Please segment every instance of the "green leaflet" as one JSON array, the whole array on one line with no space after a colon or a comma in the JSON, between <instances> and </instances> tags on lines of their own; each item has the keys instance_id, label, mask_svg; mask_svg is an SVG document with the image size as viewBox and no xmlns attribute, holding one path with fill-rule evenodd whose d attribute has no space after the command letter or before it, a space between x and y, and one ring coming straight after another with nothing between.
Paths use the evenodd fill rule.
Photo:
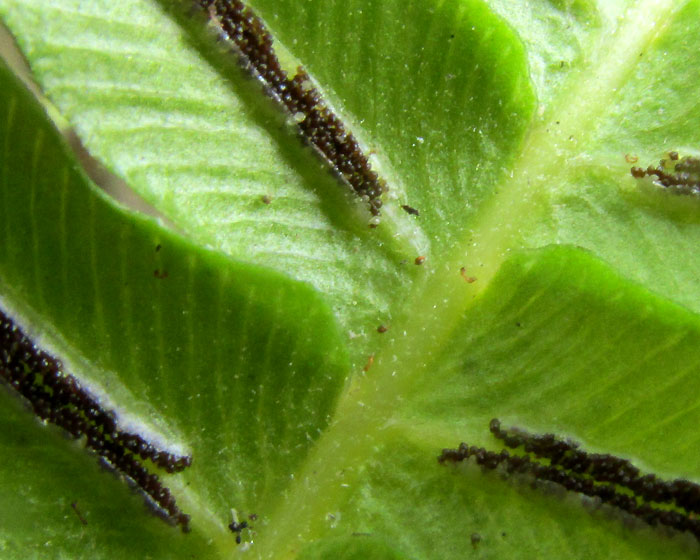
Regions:
<instances>
[{"instance_id":1,"label":"green leaflet","mask_svg":"<svg viewBox=\"0 0 700 560\"><path fill-rule=\"evenodd\" d=\"M369 236L365 230L369 217L358 210L309 150L302 150L274 108L260 98L261 88L236 69L228 52L210 52L214 32L205 33L205 15L164 3L170 17L165 17L153 1L95 2L76 8L73 0L60 3L24 2L7 13L14 25L27 30L19 39L36 59L35 71L55 104L75 123L89 149L193 239L240 258L268 266L310 283L329 297L344 327L356 334L371 333L375 325L396 314L397 303L406 294L417 271L403 264L431 252L432 238L439 234L438 246L454 243L459 230L440 226L446 219L461 224L506 169L534 108L522 48L514 34L480 2L446 4L437 13L422 2L414 2L408 14L405 2L375 2L372 13L345 5L330 6L274 3L275 17L266 18L287 49L306 65L329 99L368 148L376 152L376 166L392 188L381 229ZM329 44L329 37L343 34L360 40L368 52L350 51L344 41L323 50L321 67L310 54L314 44ZM419 225L405 215L399 204L408 203L423 212ZM364 337L350 339L357 351L367 354L373 351ZM430 30L402 25L404 20L431 22ZM303 44L292 45L293 34L306 39ZM405 56L420 43L420 56ZM273 204L261 204L263 195L270 195ZM267 17L266 5L254 5ZM279 27L277 17L290 27Z\"/></svg>"},{"instance_id":2,"label":"green leaflet","mask_svg":"<svg viewBox=\"0 0 700 560\"><path fill-rule=\"evenodd\" d=\"M645 41L631 42L625 47L622 42L611 45L612 58L621 57L617 68L592 98L591 108L600 105L601 111L586 120L591 124L583 136L567 129L562 136L572 132L576 137L577 150L566 177L552 186L547 225L554 233L557 242L574 244L588 248L612 264L625 275L695 311L700 309L699 283L700 263L691 255L699 240L698 216L700 212L698 201L682 200L642 187L629 177L630 164L624 159L626 154L638 157L640 166L655 165L669 151L678 150L683 155L696 155L698 147L698 138L694 131L700 121L700 107L686 93L700 84L697 53L700 41L693 28L700 14L700 2L670 3L667 13L660 15L661 27L649 26L652 31ZM570 117L563 111L554 118L565 124ZM567 111L576 112L570 105Z\"/></svg>"},{"instance_id":3,"label":"green leaflet","mask_svg":"<svg viewBox=\"0 0 700 560\"><path fill-rule=\"evenodd\" d=\"M361 334L369 324L392 313L392 301L404 294L415 271L399 263L425 249L425 241L399 239L402 254L398 257L392 235L368 237L366 231L369 218L365 208L349 197L313 154L296 140L296 134L274 106L261 95L261 86L240 71L230 53L212 50L216 33L207 29L205 15L192 7L165 6L184 26L184 30L153 1L99 2L81 3L70 0L62 3L26 2L0 4L0 9L17 25L27 29L25 48L37 57L36 69L56 105L75 123L89 150L193 239L232 256L266 266L309 283L327 295L346 329ZM70 74L54 72L58 67L71 68ZM362 337L352 339L356 347L366 340ZM273 201L268 206L260 200L265 195Z\"/></svg>"},{"instance_id":4,"label":"green leaflet","mask_svg":"<svg viewBox=\"0 0 700 560\"><path fill-rule=\"evenodd\" d=\"M698 88L700 1L592 2L536 1L521 5L492 1L256 0L252 3L273 32L280 56L290 70L303 63L332 106L367 148L392 191L379 229L367 229L368 214L300 143L289 121L246 75L189 2L42 0L0 0L0 15L17 38L43 90L77 131L88 150L181 230L179 234L115 205L86 181L36 105L3 70L2 111L0 299L85 380L100 388L122 414L192 452L193 468L166 480L195 529L187 538L148 514L124 485L98 470L94 459L52 429L40 426L8 395L2 393L3 456L8 455L0 492L0 549L6 556L93 557L230 557L236 550L267 558L458 558L473 556L609 558L681 557L698 550L693 538L632 526L613 512L582 507L580 496L543 492L470 466L437 465L440 450L463 441L498 449L486 427L491 416L535 431L567 434L595 450L623 455L666 477L700 478L695 462L698 360L700 200L675 198L631 177L625 155L634 155L644 167L670 151L697 153L700 112L691 92ZM256 513L238 548L228 529L232 507L241 519ZM34 519L42 518L48 536L38 552ZM84 527L70 505L74 500L89 522ZM406 215L400 204L417 207L420 217Z\"/></svg>"},{"instance_id":5,"label":"green leaflet","mask_svg":"<svg viewBox=\"0 0 700 560\"><path fill-rule=\"evenodd\" d=\"M62 144L27 91L3 68L1 76L6 94L2 97L3 169L28 169L30 173L3 173L2 208L3 237L0 274L4 302L67 363L69 371L93 386L129 416L125 420L140 422L193 452L195 465L184 474L165 478L184 510L199 511L200 523L207 525L208 540L214 537L228 543L227 525L232 507L265 517L258 505L275 503L281 487L326 423L346 374L347 358L327 308L310 288L271 273L196 247L150 220L116 207L75 169ZM66 460L66 487L82 494L81 469L95 471L93 458L73 451ZM17 440L11 439L5 451L20 463L4 462L6 488L18 492L24 482L13 475L29 458L17 455ZM102 529L110 533L123 515L127 524L144 510L130 501L130 513L101 517ZM4 535L13 547L33 541L32 533L8 534ZM80 501L85 511L101 506L98 496ZM67 442L54 430L50 444L64 448ZM43 518L64 520L65 508L58 508ZM175 531L160 523L157 535L171 534ZM69 503L73 498L63 496L59 503ZM92 536L101 528L92 524Z\"/></svg>"},{"instance_id":6,"label":"green leaflet","mask_svg":"<svg viewBox=\"0 0 700 560\"><path fill-rule=\"evenodd\" d=\"M389 165L386 178L400 199L421 210L420 226L427 234L436 257L458 241L461 230L485 196L490 195L512 161L534 109L534 96L528 80L524 49L515 35L482 1L439 2L371 1L362 0L300 3L263 0L254 3L287 48L304 63L355 122L360 125L370 144ZM452 228L441 227L446 222L457 225ZM420 25L405 24L420 21Z\"/></svg>"},{"instance_id":7,"label":"green leaflet","mask_svg":"<svg viewBox=\"0 0 700 560\"><path fill-rule=\"evenodd\" d=\"M454 343L429 359L411 356L418 365L357 389L356 398L369 424L383 427L371 433L363 426L344 431L340 422L321 438L318 448L343 442L340 449L353 444L368 456L351 474L314 479L326 498L305 506L291 503L288 512L298 520L306 506L340 517L336 524L326 521L332 535L363 533L382 536L410 558L461 558L459 551L472 550L471 532L484 536L477 548L485 554L510 558L537 556L655 558L662 553L682 557L698 547L687 534L671 540L642 525L632 529L615 510L583 508L580 496L530 490L528 480L505 479L471 465L457 468L436 463L442 447L455 447L462 441L499 452L503 445L488 432L490 418L499 417L507 424L574 437L590 450L632 458L635 463L666 478L699 476L692 450L699 444L696 432L699 357L695 348L700 326L698 316L630 284L593 257L577 249L556 247L519 254L507 260L475 306L464 314L455 330ZM368 434L361 448L356 432ZM340 482L350 489L335 489Z\"/></svg>"},{"instance_id":8,"label":"green leaflet","mask_svg":"<svg viewBox=\"0 0 700 560\"><path fill-rule=\"evenodd\" d=\"M171 558L173 549L179 549L183 555L199 553L215 556L215 546L196 532L185 535L148 512L141 496L129 490L125 482L114 476L108 469L100 467L95 457L87 454L82 446L69 440L55 428L42 426L22 404L4 389L0 393L0 427L4 434L0 448L4 459L0 471L3 483L0 487L0 518L3 528L0 538L0 551L4 558L132 558L147 551L154 557ZM84 526L72 507L73 503L88 524Z\"/></svg>"}]
</instances>

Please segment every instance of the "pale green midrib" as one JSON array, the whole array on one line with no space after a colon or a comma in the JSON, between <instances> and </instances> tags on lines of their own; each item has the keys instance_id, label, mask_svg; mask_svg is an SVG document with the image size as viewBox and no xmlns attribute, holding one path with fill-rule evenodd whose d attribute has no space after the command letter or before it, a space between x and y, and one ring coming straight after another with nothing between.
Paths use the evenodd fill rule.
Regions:
<instances>
[{"instance_id":1,"label":"pale green midrib","mask_svg":"<svg viewBox=\"0 0 700 560\"><path fill-rule=\"evenodd\" d=\"M352 486L352 468L359 469L385 437L395 433L391 415L402 399L408 397L414 376L423 375L431 358L438 355L473 300L486 288L510 250L525 246L520 232L543 215L539 197L546 197L548 181L566 172L565 160L577 155L576 145L584 145L582 132L586 131L614 100L615 92L634 69L639 53L659 35L663 28L684 5L670 0L647 0L628 12L614 34L600 39L594 49L601 57L590 56L589 64L572 75L566 87L543 119L534 125L509 176L496 190L496 195L485 204L464 242L417 284L410 301L416 302L404 316L403 324L398 321L391 327L394 336L383 350L377 353L370 375L357 375L339 401L333 425L322 435L303 468L269 519L266 530L259 532L256 546L258 558L294 558L305 539L321 534L329 502L341 507L346 490L340 486L339 471L345 471L343 482ZM463 265L479 279L473 284L466 284L458 272ZM577 123L557 127L555 121ZM572 134L579 141L575 144L567 140ZM472 249L472 238L477 244Z\"/></svg>"},{"instance_id":2,"label":"pale green midrib","mask_svg":"<svg viewBox=\"0 0 700 560\"><path fill-rule=\"evenodd\" d=\"M551 185L567 185L568 181L558 180L558 176L566 177L569 162L582 153L576 146L585 144L585 131L592 131L597 118L604 113L614 100L615 93L633 72L640 52L657 37L663 26L653 23L662 16L667 23L682 6L669 0L647 0L642 7L628 13L625 26L619 28L615 34L601 41L596 51L605 54L573 75L545 119L534 124L510 173L494 191L495 195L484 204L464 239L440 264L440 270L435 272L425 285L418 286L411 301L416 301L406 319L404 342L387 349L393 354L419 358L439 353L442 346L450 339L456 325L477 296L485 290L510 251L532 247L524 237L529 228L535 225L548 210L547 196ZM478 277L474 284L466 284L458 271L464 265L468 274ZM418 327L413 317L425 318ZM405 387L411 387L412 381L406 376ZM381 369L381 354L374 363ZM568 141L571 135L579 140L575 143ZM566 126L565 122L577 123L576 127ZM407 363L417 363L415 358ZM422 336L421 331L431 336Z\"/></svg>"}]
</instances>

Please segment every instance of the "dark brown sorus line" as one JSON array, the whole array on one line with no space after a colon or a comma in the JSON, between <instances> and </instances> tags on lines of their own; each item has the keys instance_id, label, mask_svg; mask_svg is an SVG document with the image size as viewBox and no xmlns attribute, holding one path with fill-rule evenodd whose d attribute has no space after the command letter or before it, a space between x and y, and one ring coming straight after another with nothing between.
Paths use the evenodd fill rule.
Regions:
<instances>
[{"instance_id":1,"label":"dark brown sorus line","mask_svg":"<svg viewBox=\"0 0 700 560\"><path fill-rule=\"evenodd\" d=\"M490 424L490 429L494 436L504 441L507 447L514 448L523 447L526 453L532 453L535 457L549 459L550 464L580 475L587 475L599 482L609 482L631 490L633 494L646 501L673 504L689 512L700 513L700 485L696 484L684 479L665 481L658 478L653 474L641 475L640 470L628 460L608 454L587 453L579 449L577 443L557 438L554 434L532 435L519 429L503 430L498 419L493 419Z\"/></svg>"},{"instance_id":2,"label":"dark brown sorus line","mask_svg":"<svg viewBox=\"0 0 700 560\"><path fill-rule=\"evenodd\" d=\"M582 451L577 443L549 434L531 434L516 428L508 430L501 429L500 420L494 419L490 423L490 430L496 438L503 440L506 446L515 449L523 448L525 455L513 455L506 450L495 452L463 443L456 449L444 449L438 459L440 463L464 461L473 458L478 465L490 470L500 468L509 474L519 473L532 476L536 479L558 484L567 490L598 498L604 503L633 515L653 526L664 525L680 531L689 531L700 541L700 520L695 518L700 509L700 486L683 478L665 482L653 474L641 475L640 470L625 459L608 454L595 454ZM666 509L655 504L670 504Z\"/></svg>"},{"instance_id":3,"label":"dark brown sorus line","mask_svg":"<svg viewBox=\"0 0 700 560\"><path fill-rule=\"evenodd\" d=\"M369 205L370 212L375 216L379 215L382 204L381 195L388 190L386 184L372 169L367 157L362 151L356 139L340 120L325 104L306 71L300 66L292 79L282 68L273 47L273 39L263 22L251 9L238 0L196 0L197 4L207 12L209 16L222 31L224 38L232 42L245 67L265 84L265 93L278 101L295 120L303 138L314 147L338 177Z\"/></svg>"},{"instance_id":4,"label":"dark brown sorus line","mask_svg":"<svg viewBox=\"0 0 700 560\"><path fill-rule=\"evenodd\" d=\"M646 170L640 167L632 167L630 171L633 177L640 179L647 177L653 178L655 183L668 189L678 194L700 195L700 158L691 156L680 157L678 152L673 151L668 153L668 159L662 159L656 167L649 165Z\"/></svg>"},{"instance_id":5,"label":"dark brown sorus line","mask_svg":"<svg viewBox=\"0 0 700 560\"><path fill-rule=\"evenodd\" d=\"M26 399L37 417L43 421L58 425L76 439L84 437L86 447L97 453L107 464L127 477L159 508L168 520L181 526L183 531L189 531L189 516L179 509L169 489L164 487L157 475L148 471L141 462L147 460L170 473L180 472L191 465L191 457L175 455L159 449L140 435L124 431L117 426L114 413L103 408L96 398L83 388L75 378L64 371L62 363L38 347L7 315L0 311L0 378Z\"/></svg>"}]
</instances>

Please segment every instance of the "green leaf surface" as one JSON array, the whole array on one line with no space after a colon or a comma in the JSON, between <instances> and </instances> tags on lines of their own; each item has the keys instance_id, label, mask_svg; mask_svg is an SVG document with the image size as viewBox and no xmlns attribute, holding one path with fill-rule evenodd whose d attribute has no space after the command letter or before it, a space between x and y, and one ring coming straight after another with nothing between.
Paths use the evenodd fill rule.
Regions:
<instances>
[{"instance_id":1,"label":"green leaf surface","mask_svg":"<svg viewBox=\"0 0 700 560\"><path fill-rule=\"evenodd\" d=\"M533 490L526 479L503 480L497 473L484 474L478 467L444 465L436 472L431 449L456 446L457 441L498 449L488 429L489 419L499 417L506 425L527 426L532 432L551 432L575 438L588 450L633 458L636 464L667 479L698 476L693 450L699 443L693 427L697 419L698 367L696 344L700 331L698 317L625 281L607 267L583 252L562 247L520 254L505 263L477 305L464 316L456 330L462 335L462 343L448 348L433 360L442 365L411 384L393 411L388 426L357 485L363 490L352 496L344 521L359 531L376 532L401 545L408 557L444 558L459 550L472 550L471 533L482 536L476 551L485 557L537 557L550 555L571 558L611 557L632 558L684 557L698 548L688 535L670 538L645 526L625 524L621 515L592 501L551 488ZM456 518L463 530L444 533L444 526L453 526Z\"/></svg>"},{"instance_id":2,"label":"green leaf surface","mask_svg":"<svg viewBox=\"0 0 700 560\"><path fill-rule=\"evenodd\" d=\"M300 139L292 121L240 67L232 49L191 3L150 0L0 0L0 16L17 40L43 92L93 155L168 222L123 207L93 185L38 103L6 69L0 70L0 306L118 414L118 420L194 457L192 468L163 478L193 522L186 536L149 513L125 482L103 471L81 444L38 422L9 389L0 391L2 482L0 486L0 551L8 558L40 557L263 558L659 558L698 554L694 537L650 527L588 498L467 465L438 464L441 450L464 441L496 451L502 446L487 432L489 419L573 438L589 451L618 454L665 479L681 477L700 482L697 448L700 312L700 197L680 197L630 175L630 165L654 165L670 151L699 154L700 106L692 93L700 87L700 0L639 2L455 0L256 0L250 4L268 25L286 70L303 64L326 101L352 130L389 186L378 229L367 228L371 216ZM239 546L228 528L233 509L250 522ZM420 217L404 213L401 204L419 209Z\"/></svg>"},{"instance_id":3,"label":"green leaf surface","mask_svg":"<svg viewBox=\"0 0 700 560\"><path fill-rule=\"evenodd\" d=\"M147 219L117 207L70 165L63 143L17 81L3 68L4 95L0 112L5 117L3 170L11 165L31 170L31 175L5 173L3 184L2 294L6 303L29 329L39 335L43 346L55 349L70 371L124 414L123 423L138 422L158 436L197 454L193 467L171 483L182 491L184 509L199 511L209 539L222 538L231 506L248 511L262 502L276 503L280 491L326 423L345 380L348 359L329 309L308 286L194 246ZM75 473L95 460L73 453ZM13 474L19 465L5 462L5 479L16 489ZM84 486L76 473L71 490ZM55 431L53 445L66 444Z\"/></svg>"},{"instance_id":4,"label":"green leaf surface","mask_svg":"<svg viewBox=\"0 0 700 560\"><path fill-rule=\"evenodd\" d=\"M330 538L317 541L303 550L300 556L303 560L321 560L325 558L335 558L339 560L365 559L370 560L402 560L406 558L381 539L373 538L369 533L355 533L349 537Z\"/></svg>"}]
</instances>

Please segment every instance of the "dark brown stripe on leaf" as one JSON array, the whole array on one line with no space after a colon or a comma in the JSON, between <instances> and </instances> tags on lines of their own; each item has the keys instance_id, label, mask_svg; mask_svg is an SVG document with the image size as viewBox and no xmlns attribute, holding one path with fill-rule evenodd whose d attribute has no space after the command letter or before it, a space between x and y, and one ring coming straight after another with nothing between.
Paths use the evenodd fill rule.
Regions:
<instances>
[{"instance_id":1,"label":"dark brown stripe on leaf","mask_svg":"<svg viewBox=\"0 0 700 560\"><path fill-rule=\"evenodd\" d=\"M378 217L382 204L381 195L387 191L387 186L372 169L370 163L353 135L323 101L317 89L313 87L309 76L303 68L299 67L296 74L290 78L282 68L273 47L272 37L262 21L251 9L238 0L196 0L197 4L207 11L209 16L223 32L226 38L233 42L246 68L264 83L266 93L280 102L297 123L302 135L317 151L340 179L368 204L372 214Z\"/></svg>"},{"instance_id":2,"label":"dark brown stripe on leaf","mask_svg":"<svg viewBox=\"0 0 700 560\"><path fill-rule=\"evenodd\" d=\"M628 460L608 454L587 453L579 449L577 443L559 438L553 434L532 435L520 429L502 430L499 420L493 419L490 426L492 432L498 439L503 439L507 446L513 448L523 447L526 453L532 453L535 457L548 459L551 464L580 475L589 476L598 482L609 482L631 490L635 495L644 500L660 503L671 503L690 512L700 513L700 486L685 479L678 479L671 481L663 481L652 474L641 475L640 470Z\"/></svg>"},{"instance_id":3,"label":"dark brown stripe on leaf","mask_svg":"<svg viewBox=\"0 0 700 560\"><path fill-rule=\"evenodd\" d=\"M75 438L84 437L86 446L98 454L112 467L126 476L152 500L164 512L169 520L181 526L184 532L189 530L189 517L179 509L169 489L163 486L158 476L145 468L139 459L148 460L170 473L179 472L191 465L191 457L174 455L159 449L140 435L127 432L117 427L114 413L104 409L96 399L77 382L76 378L64 372L61 362L36 346L29 338L8 316L0 311L0 378L26 399L37 416L43 421L58 425Z\"/></svg>"},{"instance_id":4,"label":"dark brown stripe on leaf","mask_svg":"<svg viewBox=\"0 0 700 560\"><path fill-rule=\"evenodd\" d=\"M668 153L668 159L661 159L657 167L649 166L646 170L640 167L632 167L631 172L632 176L638 179L649 177L653 177L654 183L664 187L673 192L678 194L695 195L700 195L700 158L691 156L686 156L681 159L677 152L673 151Z\"/></svg>"},{"instance_id":5,"label":"dark brown stripe on leaf","mask_svg":"<svg viewBox=\"0 0 700 560\"><path fill-rule=\"evenodd\" d=\"M463 443L456 449L444 449L438 460L440 463L461 461L472 459L479 465L490 470L500 468L509 474L517 473L531 475L536 479L558 484L567 490L598 498L604 503L625 511L653 526L661 524L681 531L689 531L700 541L700 521L696 518L700 510L700 485L683 479L664 481L653 474L641 475L639 469L625 459L608 454L593 454L582 451L577 443L549 434L533 435L519 429L503 430L497 418L490 422L490 431L512 449L522 448L524 455L513 455L506 450L495 452ZM669 504L660 508L659 504Z\"/></svg>"}]
</instances>

